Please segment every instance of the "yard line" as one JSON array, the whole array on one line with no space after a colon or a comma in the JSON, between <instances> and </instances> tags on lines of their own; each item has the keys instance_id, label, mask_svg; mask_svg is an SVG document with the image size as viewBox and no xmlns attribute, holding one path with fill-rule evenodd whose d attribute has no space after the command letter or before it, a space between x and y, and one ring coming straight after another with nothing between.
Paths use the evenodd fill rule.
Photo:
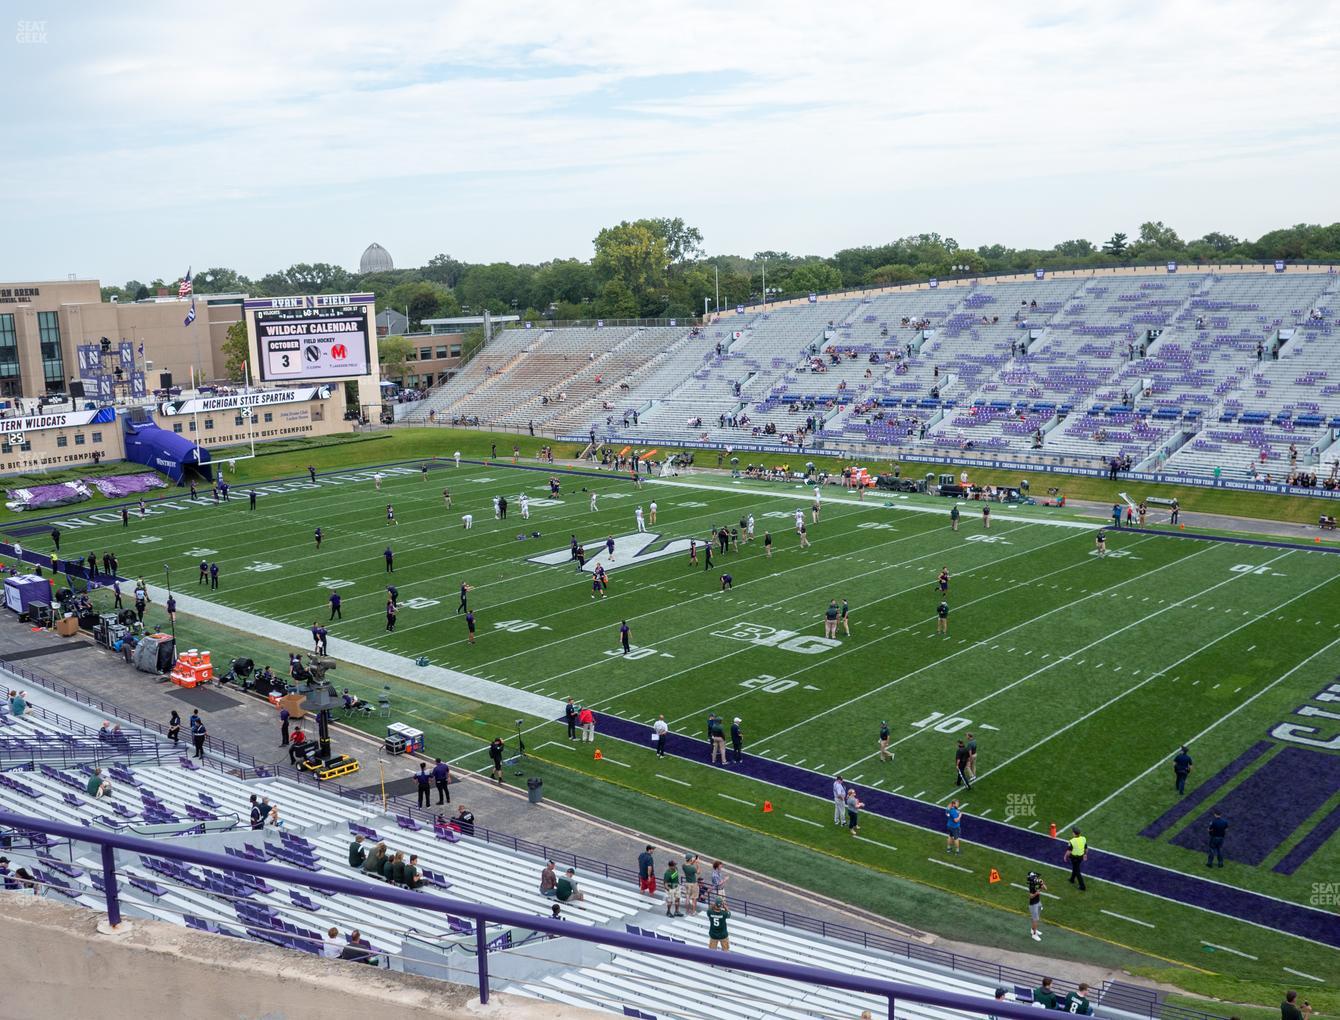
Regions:
<instances>
[{"instance_id":1,"label":"yard line","mask_svg":"<svg viewBox=\"0 0 1340 1020\"><path fill-rule=\"evenodd\" d=\"M821 824L810 819L805 818L787 813L783 816L796 822L798 822L816 827L823 828Z\"/></svg>"},{"instance_id":2,"label":"yard line","mask_svg":"<svg viewBox=\"0 0 1340 1020\"><path fill-rule=\"evenodd\" d=\"M1040 820L1034 820L1028 827L1030 830L1034 828L1039 824L1040 824Z\"/></svg>"},{"instance_id":3,"label":"yard line","mask_svg":"<svg viewBox=\"0 0 1340 1020\"><path fill-rule=\"evenodd\" d=\"M656 778L671 782L686 787L692 787L691 783L661 774L657 773Z\"/></svg>"},{"instance_id":4,"label":"yard line","mask_svg":"<svg viewBox=\"0 0 1340 1020\"><path fill-rule=\"evenodd\" d=\"M878 846L891 851L896 851L897 848L889 844L884 843L859 835L854 835L854 839L867 843Z\"/></svg>"},{"instance_id":5,"label":"yard line","mask_svg":"<svg viewBox=\"0 0 1340 1020\"><path fill-rule=\"evenodd\" d=\"M632 767L627 764L610 758L606 756L602 756L602 760L611 764L617 765L621 767L630 768Z\"/></svg>"},{"instance_id":6,"label":"yard line","mask_svg":"<svg viewBox=\"0 0 1340 1020\"><path fill-rule=\"evenodd\" d=\"M1198 741L1247 706L1279 685L1312 661L1330 650L1340 643L1340 638L1336 638L1328 644L1315 652L1254 694L1240 703L1185 743L1189 744ZM1091 815L1157 769L1166 768L1166 761L1161 759L1084 812L1062 828L1070 828Z\"/></svg>"},{"instance_id":7,"label":"yard line","mask_svg":"<svg viewBox=\"0 0 1340 1020\"><path fill-rule=\"evenodd\" d=\"M1201 940L1201 944L1217 950L1227 952L1250 960L1257 961L1259 957L1229 947Z\"/></svg>"},{"instance_id":8,"label":"yard line","mask_svg":"<svg viewBox=\"0 0 1340 1020\"><path fill-rule=\"evenodd\" d=\"M548 741L541 744L536 748L537 751L549 746L555 746L570 751L575 751L576 748L567 743L556 741Z\"/></svg>"},{"instance_id":9,"label":"yard line","mask_svg":"<svg viewBox=\"0 0 1340 1020\"><path fill-rule=\"evenodd\" d=\"M718 793L719 797L752 807L755 807L755 802L750 801L727 794L723 793Z\"/></svg>"},{"instance_id":10,"label":"yard line","mask_svg":"<svg viewBox=\"0 0 1340 1020\"><path fill-rule=\"evenodd\" d=\"M927 861L962 872L972 874L973 869L954 864L950 862L942 860L938 858L928 857Z\"/></svg>"},{"instance_id":11,"label":"yard line","mask_svg":"<svg viewBox=\"0 0 1340 1020\"><path fill-rule=\"evenodd\" d=\"M1100 908L1100 913L1148 928L1152 929L1156 927L1154 924L1105 909Z\"/></svg>"},{"instance_id":12,"label":"yard line","mask_svg":"<svg viewBox=\"0 0 1340 1020\"><path fill-rule=\"evenodd\" d=\"M984 818L990 814L993 808L989 807L988 808L978 813L978 817ZM964 804L963 807L967 807Z\"/></svg>"},{"instance_id":13,"label":"yard line","mask_svg":"<svg viewBox=\"0 0 1340 1020\"><path fill-rule=\"evenodd\" d=\"M1284 971L1299 977L1319 983L1324 983L1323 979L1288 967L1282 967Z\"/></svg>"}]
</instances>

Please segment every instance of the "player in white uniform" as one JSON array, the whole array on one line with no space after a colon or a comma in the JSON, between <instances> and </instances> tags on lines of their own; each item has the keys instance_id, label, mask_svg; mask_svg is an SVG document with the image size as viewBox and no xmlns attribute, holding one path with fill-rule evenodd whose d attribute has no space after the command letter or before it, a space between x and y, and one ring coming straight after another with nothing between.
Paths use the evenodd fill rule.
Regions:
<instances>
[{"instance_id":1,"label":"player in white uniform","mask_svg":"<svg viewBox=\"0 0 1340 1020\"><path fill-rule=\"evenodd\" d=\"M589 508L591 512L597 511L597 493L593 490L590 494Z\"/></svg>"},{"instance_id":2,"label":"player in white uniform","mask_svg":"<svg viewBox=\"0 0 1340 1020\"><path fill-rule=\"evenodd\" d=\"M473 524L473 514L466 514L462 516L463 525L465 530L471 529Z\"/></svg>"},{"instance_id":3,"label":"player in white uniform","mask_svg":"<svg viewBox=\"0 0 1340 1020\"><path fill-rule=\"evenodd\" d=\"M654 526L657 522L657 505L655 501L653 501L649 504L650 522Z\"/></svg>"},{"instance_id":4,"label":"player in white uniform","mask_svg":"<svg viewBox=\"0 0 1340 1020\"><path fill-rule=\"evenodd\" d=\"M376 490L380 492L383 475L379 472L376 472L373 477Z\"/></svg>"},{"instance_id":5,"label":"player in white uniform","mask_svg":"<svg viewBox=\"0 0 1340 1020\"><path fill-rule=\"evenodd\" d=\"M749 542L753 540L755 533L755 521L754 516L751 511L747 518L747 534Z\"/></svg>"},{"instance_id":6,"label":"player in white uniform","mask_svg":"<svg viewBox=\"0 0 1340 1020\"><path fill-rule=\"evenodd\" d=\"M795 512L795 529L799 534L804 525L804 516L803 509L798 508Z\"/></svg>"},{"instance_id":7,"label":"player in white uniform","mask_svg":"<svg viewBox=\"0 0 1340 1020\"><path fill-rule=\"evenodd\" d=\"M460 451L455 451L454 456L455 465L458 469L460 465L461 455Z\"/></svg>"},{"instance_id":8,"label":"player in white uniform","mask_svg":"<svg viewBox=\"0 0 1340 1020\"><path fill-rule=\"evenodd\" d=\"M817 523L821 509L821 490L817 485L814 490L814 501L811 509L812 519L812 523Z\"/></svg>"},{"instance_id":9,"label":"player in white uniform","mask_svg":"<svg viewBox=\"0 0 1340 1020\"><path fill-rule=\"evenodd\" d=\"M492 500L495 517L495 519L501 519L501 511L499 497L494 496Z\"/></svg>"},{"instance_id":10,"label":"player in white uniform","mask_svg":"<svg viewBox=\"0 0 1340 1020\"><path fill-rule=\"evenodd\" d=\"M646 532L644 521L644 515L642 507L638 506L635 510L635 519L638 533Z\"/></svg>"},{"instance_id":11,"label":"player in white uniform","mask_svg":"<svg viewBox=\"0 0 1340 1020\"><path fill-rule=\"evenodd\" d=\"M521 515L523 519L529 519L529 503L528 496L523 492L518 494L518 499Z\"/></svg>"}]
</instances>

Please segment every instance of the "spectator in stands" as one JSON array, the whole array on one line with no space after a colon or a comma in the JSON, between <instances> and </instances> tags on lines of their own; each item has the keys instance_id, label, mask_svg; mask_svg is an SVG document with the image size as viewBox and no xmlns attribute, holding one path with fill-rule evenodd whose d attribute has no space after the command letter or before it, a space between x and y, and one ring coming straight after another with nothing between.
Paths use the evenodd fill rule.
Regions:
<instances>
[{"instance_id":1,"label":"spectator in stands","mask_svg":"<svg viewBox=\"0 0 1340 1020\"><path fill-rule=\"evenodd\" d=\"M1052 978L1044 977L1040 986L1034 988L1032 994L1033 1002L1039 1004L1048 1009L1057 1009L1057 997L1052 988Z\"/></svg>"},{"instance_id":2,"label":"spectator in stands","mask_svg":"<svg viewBox=\"0 0 1340 1020\"><path fill-rule=\"evenodd\" d=\"M648 844L637 858L639 889L643 893L654 897L656 892L656 879L653 853L654 847Z\"/></svg>"},{"instance_id":3,"label":"spectator in stands","mask_svg":"<svg viewBox=\"0 0 1340 1020\"><path fill-rule=\"evenodd\" d=\"M559 903L570 903L574 902L578 904L579 909L585 909L581 904L585 897L575 878L574 868L568 868L563 875L558 878L556 886L556 897Z\"/></svg>"},{"instance_id":4,"label":"spectator in stands","mask_svg":"<svg viewBox=\"0 0 1340 1020\"><path fill-rule=\"evenodd\" d=\"M709 885L710 897L714 901L720 897L724 897L724 892L729 877L724 871L721 860L717 860L713 862L711 871L709 875Z\"/></svg>"},{"instance_id":5,"label":"spectator in stands","mask_svg":"<svg viewBox=\"0 0 1340 1020\"><path fill-rule=\"evenodd\" d=\"M265 829L275 830L283 828L285 823L280 816L278 806L272 806L266 818L265 825Z\"/></svg>"},{"instance_id":6,"label":"spectator in stands","mask_svg":"<svg viewBox=\"0 0 1340 1020\"><path fill-rule=\"evenodd\" d=\"M709 949L720 949L728 952L730 947L727 923L731 915L724 896L717 896L712 899L712 904L706 912L709 924Z\"/></svg>"},{"instance_id":7,"label":"spectator in stands","mask_svg":"<svg viewBox=\"0 0 1340 1020\"><path fill-rule=\"evenodd\" d=\"M367 858L367 851L364 846L365 838L362 834L358 834L354 838L349 847L348 852L348 863L351 868L362 868Z\"/></svg>"},{"instance_id":8,"label":"spectator in stands","mask_svg":"<svg viewBox=\"0 0 1340 1020\"><path fill-rule=\"evenodd\" d=\"M553 899L556 895L557 883L556 864L550 859L541 872L539 890L542 896Z\"/></svg>"},{"instance_id":9,"label":"spectator in stands","mask_svg":"<svg viewBox=\"0 0 1340 1020\"><path fill-rule=\"evenodd\" d=\"M376 964L373 948L367 941L362 938L359 929L350 930L347 944L341 952L339 958L344 960L374 965Z\"/></svg>"},{"instance_id":10,"label":"spectator in stands","mask_svg":"<svg viewBox=\"0 0 1340 1020\"><path fill-rule=\"evenodd\" d=\"M387 850L385 842L380 842L366 858L363 864L365 874L381 877L386 862Z\"/></svg>"},{"instance_id":11,"label":"spectator in stands","mask_svg":"<svg viewBox=\"0 0 1340 1020\"><path fill-rule=\"evenodd\" d=\"M262 830L268 812L263 810L257 795L253 794L249 798L250 803L249 814L249 822L251 830Z\"/></svg>"},{"instance_id":12,"label":"spectator in stands","mask_svg":"<svg viewBox=\"0 0 1340 1020\"><path fill-rule=\"evenodd\" d=\"M339 939L339 932L337 928L331 926L328 930L322 941L322 955L324 958L335 959L340 957L343 947Z\"/></svg>"},{"instance_id":13,"label":"spectator in stands","mask_svg":"<svg viewBox=\"0 0 1340 1020\"><path fill-rule=\"evenodd\" d=\"M102 777L102 772L101 768L95 766L86 784L86 793L96 798L101 798L109 796L111 792L111 788Z\"/></svg>"},{"instance_id":14,"label":"spectator in stands","mask_svg":"<svg viewBox=\"0 0 1340 1020\"><path fill-rule=\"evenodd\" d=\"M995 990L994 999L997 1003L1005 1001L1006 996L1008 993L1007 987L999 986ZM994 1014L990 1014L988 1020L997 1020Z\"/></svg>"},{"instance_id":15,"label":"spectator in stands","mask_svg":"<svg viewBox=\"0 0 1340 1020\"><path fill-rule=\"evenodd\" d=\"M465 805L458 806L458 812L454 820L457 826L464 835L474 836L474 831L475 817L472 812L467 809Z\"/></svg>"},{"instance_id":16,"label":"spectator in stands","mask_svg":"<svg viewBox=\"0 0 1340 1020\"><path fill-rule=\"evenodd\" d=\"M9 695L10 712L13 716L20 717L25 713L28 707L28 703L26 699L26 692L22 691L17 691L10 690Z\"/></svg>"},{"instance_id":17,"label":"spectator in stands","mask_svg":"<svg viewBox=\"0 0 1340 1020\"><path fill-rule=\"evenodd\" d=\"M403 883L406 887L412 890L417 890L423 885L422 870L418 863L418 854L411 854L404 866Z\"/></svg>"},{"instance_id":18,"label":"spectator in stands","mask_svg":"<svg viewBox=\"0 0 1340 1020\"><path fill-rule=\"evenodd\" d=\"M177 710L172 709L167 729L167 736L173 742L174 747L178 744L181 725L181 719Z\"/></svg>"}]
</instances>

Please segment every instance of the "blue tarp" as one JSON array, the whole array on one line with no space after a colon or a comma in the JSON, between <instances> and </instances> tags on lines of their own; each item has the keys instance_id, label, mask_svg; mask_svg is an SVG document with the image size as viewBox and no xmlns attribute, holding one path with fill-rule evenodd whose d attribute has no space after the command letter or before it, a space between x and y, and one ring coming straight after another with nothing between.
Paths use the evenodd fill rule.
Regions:
<instances>
[{"instance_id":1,"label":"blue tarp","mask_svg":"<svg viewBox=\"0 0 1340 1020\"><path fill-rule=\"evenodd\" d=\"M207 481L212 481L212 470L209 466L210 456L209 451L179 434L162 428L146 415L146 420L139 423L132 422L129 416L123 414L122 419L127 460L145 465L168 476L174 483L183 484L189 469L194 469Z\"/></svg>"}]
</instances>

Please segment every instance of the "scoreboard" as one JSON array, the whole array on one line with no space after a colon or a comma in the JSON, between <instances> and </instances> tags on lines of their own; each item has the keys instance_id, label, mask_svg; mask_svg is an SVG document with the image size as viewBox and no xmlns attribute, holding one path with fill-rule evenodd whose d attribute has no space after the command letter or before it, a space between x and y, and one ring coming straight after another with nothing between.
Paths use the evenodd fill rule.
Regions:
<instances>
[{"instance_id":1,"label":"scoreboard","mask_svg":"<svg viewBox=\"0 0 1340 1020\"><path fill-rule=\"evenodd\" d=\"M257 366L259 377L267 381L302 381L350 378L369 374L370 356L369 304L349 304L260 309L254 311L257 342Z\"/></svg>"}]
</instances>

